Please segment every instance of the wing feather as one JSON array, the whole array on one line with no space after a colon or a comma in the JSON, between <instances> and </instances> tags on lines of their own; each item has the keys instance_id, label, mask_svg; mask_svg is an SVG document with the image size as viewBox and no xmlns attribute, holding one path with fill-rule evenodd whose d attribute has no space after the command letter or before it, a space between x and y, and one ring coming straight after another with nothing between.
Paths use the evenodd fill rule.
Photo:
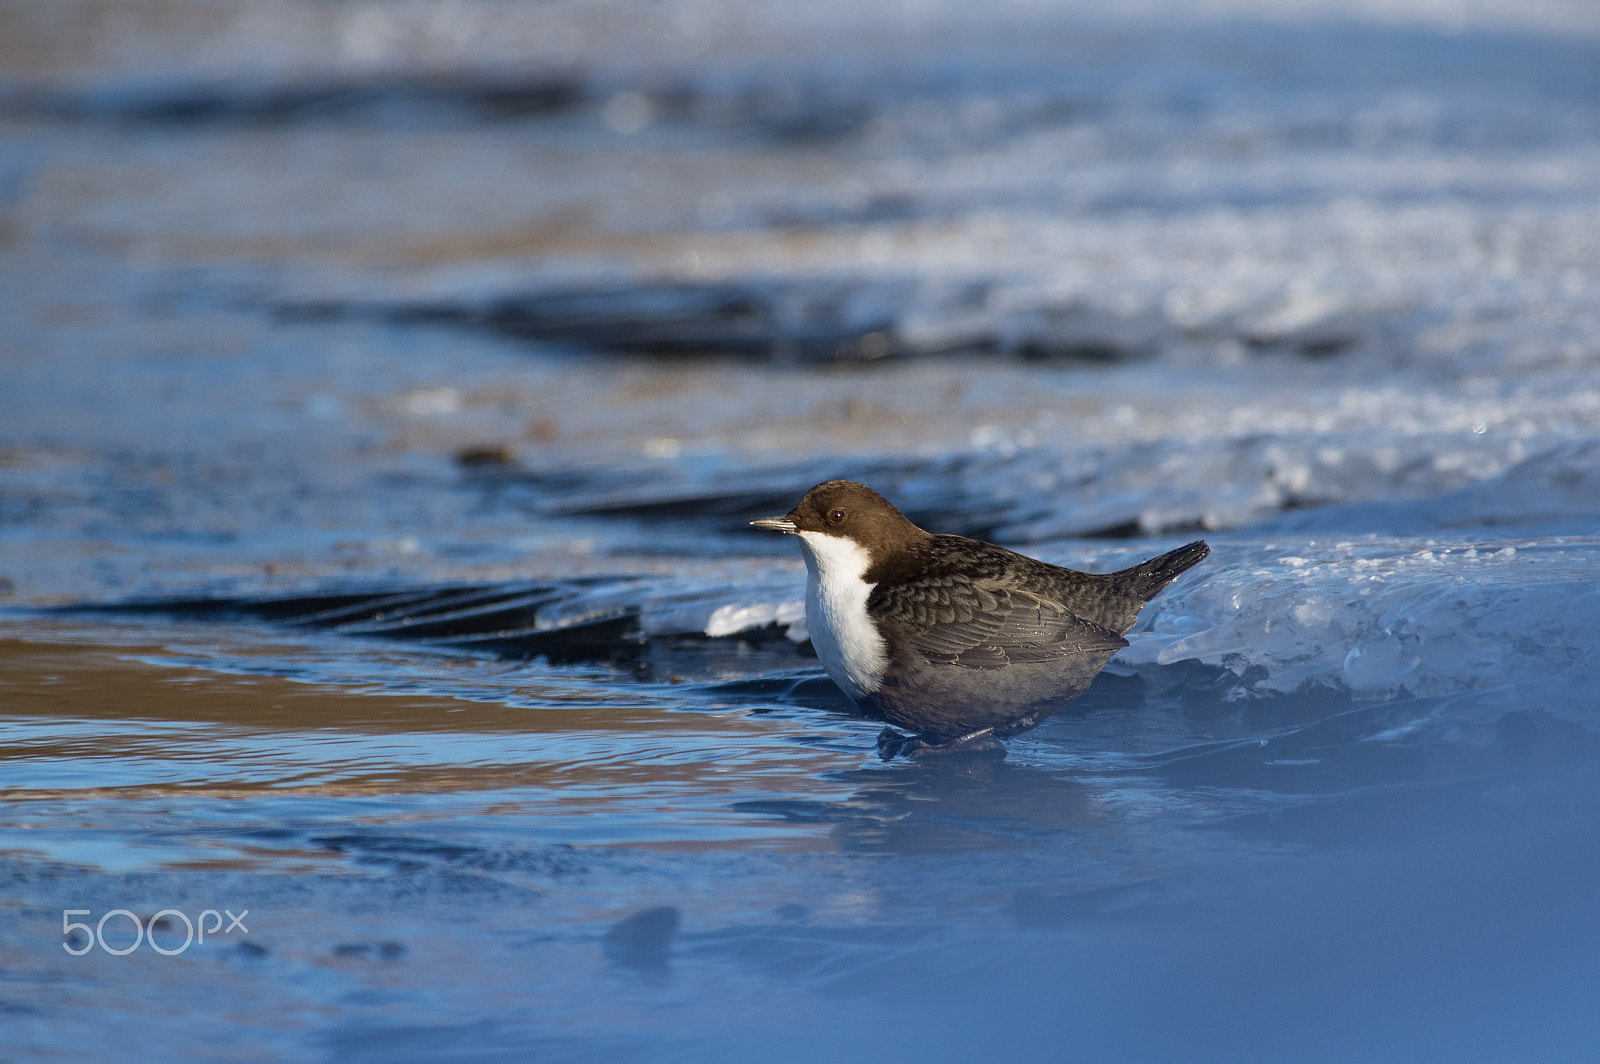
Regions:
<instances>
[{"instance_id":1,"label":"wing feather","mask_svg":"<svg viewBox=\"0 0 1600 1064\"><path fill-rule=\"evenodd\" d=\"M874 592L873 598L883 609L878 616L904 644L931 663L978 669L997 669L1016 664L1060 661L1083 653L1112 652L1129 644L1120 635L1072 613L1063 605L1019 589L996 587L945 577L912 582ZM904 619L897 631L892 618Z\"/></svg>"}]
</instances>

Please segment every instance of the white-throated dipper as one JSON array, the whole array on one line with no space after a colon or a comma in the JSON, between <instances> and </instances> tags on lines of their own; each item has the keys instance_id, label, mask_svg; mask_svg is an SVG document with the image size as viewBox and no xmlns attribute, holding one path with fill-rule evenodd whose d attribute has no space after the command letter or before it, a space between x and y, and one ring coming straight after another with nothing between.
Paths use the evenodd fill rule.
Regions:
<instances>
[{"instance_id":1,"label":"white-throated dipper","mask_svg":"<svg viewBox=\"0 0 1600 1064\"><path fill-rule=\"evenodd\" d=\"M1201 540L1116 573L1092 574L1055 566L988 543L953 535L933 535L918 527L875 491L852 481L829 481L813 487L787 515L750 522L757 527L797 535L807 567L806 617L812 643L829 676L860 708L914 734L910 739L886 730L879 740L884 757L985 746L1033 727L1082 693L1119 648L1142 607L1174 579L1210 553Z\"/></svg>"}]
</instances>

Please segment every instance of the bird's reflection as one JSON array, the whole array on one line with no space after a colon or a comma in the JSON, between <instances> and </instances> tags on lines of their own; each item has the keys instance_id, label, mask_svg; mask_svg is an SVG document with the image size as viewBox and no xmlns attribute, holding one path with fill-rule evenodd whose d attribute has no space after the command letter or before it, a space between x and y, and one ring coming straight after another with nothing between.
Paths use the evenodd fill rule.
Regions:
<instances>
[{"instance_id":1,"label":"bird's reflection","mask_svg":"<svg viewBox=\"0 0 1600 1064\"><path fill-rule=\"evenodd\" d=\"M832 836L845 852L907 855L1038 848L1046 835L1078 830L1103 830L1107 818L1089 789L1054 772L983 756L940 758L840 772L835 778L855 786L851 796L835 802L766 800L737 803L735 809L797 821L832 824Z\"/></svg>"}]
</instances>

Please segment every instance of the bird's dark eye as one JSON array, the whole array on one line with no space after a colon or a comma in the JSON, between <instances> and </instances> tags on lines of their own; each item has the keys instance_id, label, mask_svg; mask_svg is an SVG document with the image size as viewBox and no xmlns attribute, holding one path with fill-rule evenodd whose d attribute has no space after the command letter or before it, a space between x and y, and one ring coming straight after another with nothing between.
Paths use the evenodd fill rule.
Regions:
<instances>
[{"instance_id":1,"label":"bird's dark eye","mask_svg":"<svg viewBox=\"0 0 1600 1064\"><path fill-rule=\"evenodd\" d=\"M829 513L828 518L831 523L837 524L842 522L846 516L844 509L835 509Z\"/></svg>"}]
</instances>

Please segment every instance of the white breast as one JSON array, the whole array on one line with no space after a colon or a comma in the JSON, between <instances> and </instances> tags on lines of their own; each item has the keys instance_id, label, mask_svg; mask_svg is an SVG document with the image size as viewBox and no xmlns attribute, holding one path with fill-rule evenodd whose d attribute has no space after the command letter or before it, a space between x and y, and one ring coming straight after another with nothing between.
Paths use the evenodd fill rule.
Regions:
<instances>
[{"instance_id":1,"label":"white breast","mask_svg":"<svg viewBox=\"0 0 1600 1064\"><path fill-rule=\"evenodd\" d=\"M849 539L810 531L798 533L808 572L806 616L812 643L829 676L851 697L858 701L878 688L888 664L885 643L870 620L865 605L874 585L862 579L870 561L866 552Z\"/></svg>"}]
</instances>

